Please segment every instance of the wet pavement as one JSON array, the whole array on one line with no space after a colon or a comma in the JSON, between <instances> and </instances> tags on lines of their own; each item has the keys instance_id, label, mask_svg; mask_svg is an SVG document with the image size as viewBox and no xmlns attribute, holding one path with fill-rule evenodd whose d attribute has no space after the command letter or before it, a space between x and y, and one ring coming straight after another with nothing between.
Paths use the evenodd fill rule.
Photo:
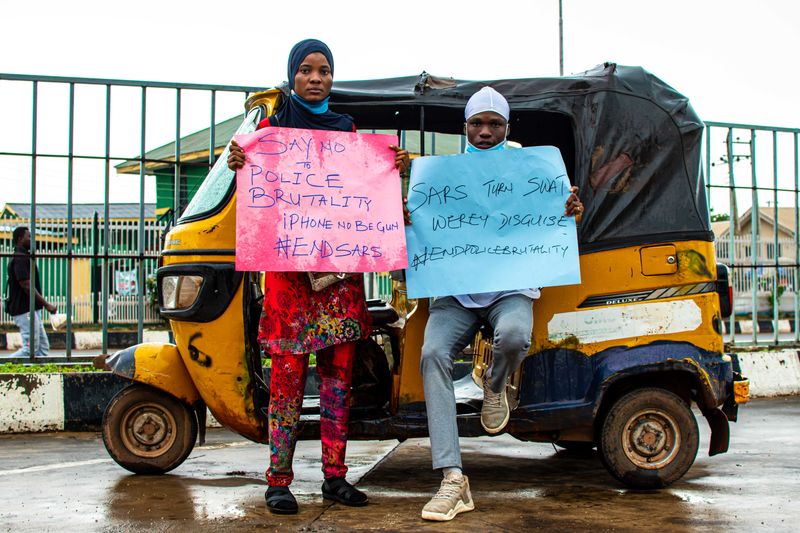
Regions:
<instances>
[{"instance_id":1,"label":"wet pavement","mask_svg":"<svg viewBox=\"0 0 800 533\"><path fill-rule=\"evenodd\" d=\"M704 452L709 438L704 419L698 420L702 431L701 451L689 474L669 488L658 491L635 491L626 489L607 474L595 452L581 455L555 451L551 445L519 442L509 436L462 439L464 465L471 482L476 509L448 523L426 523L419 518L420 509L437 488L441 476L431 471L427 440L349 443L350 481L360 479L359 486L371 496L370 506L354 509L324 502L320 497L319 442L301 442L296 457L296 480L292 487L302 507L297 516L281 517L269 514L264 505L266 447L248 442L224 430L210 431L208 444L196 448L186 463L165 476L138 476L127 473L108 457L96 433L57 433L0 437L0 531L250 531L353 531L364 530L511 531L546 530L636 531L658 529L679 532L737 530L796 531L800 516L800 468L796 459L800 442L800 397L754 401L741 409L740 422L732 425L731 450L726 454L710 457Z\"/></svg>"}]
</instances>

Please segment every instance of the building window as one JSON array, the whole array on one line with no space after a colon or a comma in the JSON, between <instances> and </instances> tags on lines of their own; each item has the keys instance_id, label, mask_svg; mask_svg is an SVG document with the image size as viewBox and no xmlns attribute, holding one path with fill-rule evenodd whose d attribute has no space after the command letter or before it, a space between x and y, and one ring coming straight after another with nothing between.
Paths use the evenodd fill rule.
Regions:
<instances>
[{"instance_id":1,"label":"building window","mask_svg":"<svg viewBox=\"0 0 800 533\"><path fill-rule=\"evenodd\" d=\"M775 249L775 244L773 243L767 243L767 258L770 259L774 259L776 258ZM777 248L778 252L778 256L779 258L782 254L782 245L779 243Z\"/></svg>"}]
</instances>

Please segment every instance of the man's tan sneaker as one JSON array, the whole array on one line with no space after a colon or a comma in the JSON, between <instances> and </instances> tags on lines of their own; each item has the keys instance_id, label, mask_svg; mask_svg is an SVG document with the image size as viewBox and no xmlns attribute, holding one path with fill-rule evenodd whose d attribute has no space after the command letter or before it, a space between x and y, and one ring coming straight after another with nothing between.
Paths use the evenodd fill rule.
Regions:
<instances>
[{"instance_id":1,"label":"man's tan sneaker","mask_svg":"<svg viewBox=\"0 0 800 533\"><path fill-rule=\"evenodd\" d=\"M504 429L508 422L510 417L510 410L508 402L507 387L503 387L503 390L499 394L492 391L486 378L483 383L484 397L481 413L481 424L485 431L490 434L495 434L500 432Z\"/></svg>"},{"instance_id":2,"label":"man's tan sneaker","mask_svg":"<svg viewBox=\"0 0 800 533\"><path fill-rule=\"evenodd\" d=\"M474 504L471 495L467 476L452 473L444 478L437 493L433 497L422 509L421 517L426 520L439 521L447 521L451 520L459 513L470 511L474 509Z\"/></svg>"}]
</instances>

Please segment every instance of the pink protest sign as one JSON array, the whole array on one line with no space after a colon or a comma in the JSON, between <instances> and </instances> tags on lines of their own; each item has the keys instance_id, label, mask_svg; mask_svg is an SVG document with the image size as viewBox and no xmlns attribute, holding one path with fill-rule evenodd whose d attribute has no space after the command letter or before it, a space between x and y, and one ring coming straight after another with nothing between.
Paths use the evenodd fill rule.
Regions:
<instances>
[{"instance_id":1,"label":"pink protest sign","mask_svg":"<svg viewBox=\"0 0 800 533\"><path fill-rule=\"evenodd\" d=\"M400 182L394 163L395 153L388 146L397 144L397 136L269 127L250 134L234 137L246 154L245 166L237 171L236 270L261 271L378 272L406 268L407 260Z\"/></svg>"}]
</instances>

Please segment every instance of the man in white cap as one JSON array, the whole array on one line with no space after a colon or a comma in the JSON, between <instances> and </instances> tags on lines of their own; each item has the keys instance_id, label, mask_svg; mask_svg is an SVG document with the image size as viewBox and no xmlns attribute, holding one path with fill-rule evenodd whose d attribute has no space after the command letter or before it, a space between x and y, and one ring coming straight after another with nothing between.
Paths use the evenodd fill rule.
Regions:
<instances>
[{"instance_id":1,"label":"man in white cap","mask_svg":"<svg viewBox=\"0 0 800 533\"><path fill-rule=\"evenodd\" d=\"M510 411L506 389L507 379L521 364L529 349L533 322L532 301L540 296L539 289L527 289L436 298L430 308L430 315L426 326L421 361L432 456L433 468L442 470L444 477L439 490L422 510L422 519L441 521L450 520L460 513L474 509L467 476L463 476L456 416L456 403L452 374L454 357L471 342L483 322L488 322L493 329L493 361L483 380L484 399L481 414L481 424L488 434L500 433L509 421ZM491 87L484 87L470 98L465 109L466 152L508 149L510 107L505 98ZM572 187L565 209L565 215L580 215L584 208L577 196L577 187Z\"/></svg>"}]
</instances>

